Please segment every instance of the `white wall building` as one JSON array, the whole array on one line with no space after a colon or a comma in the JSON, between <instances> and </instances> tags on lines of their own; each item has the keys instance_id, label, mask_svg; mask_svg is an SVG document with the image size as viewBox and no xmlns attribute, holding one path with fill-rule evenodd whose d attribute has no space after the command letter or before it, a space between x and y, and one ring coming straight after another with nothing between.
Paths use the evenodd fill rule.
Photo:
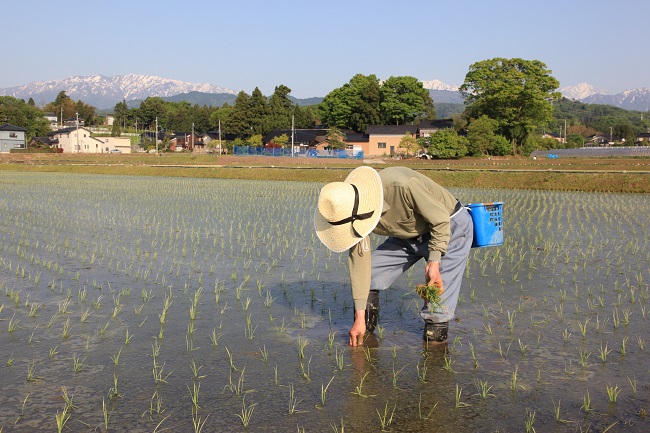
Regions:
<instances>
[{"instance_id":1,"label":"white wall building","mask_svg":"<svg viewBox=\"0 0 650 433\"><path fill-rule=\"evenodd\" d=\"M59 144L59 148L63 148L63 153L110 153L118 150L123 153L131 153L130 139L118 137L92 137L90 130L84 127L70 127L57 130L47 136L58 140Z\"/></svg>"}]
</instances>

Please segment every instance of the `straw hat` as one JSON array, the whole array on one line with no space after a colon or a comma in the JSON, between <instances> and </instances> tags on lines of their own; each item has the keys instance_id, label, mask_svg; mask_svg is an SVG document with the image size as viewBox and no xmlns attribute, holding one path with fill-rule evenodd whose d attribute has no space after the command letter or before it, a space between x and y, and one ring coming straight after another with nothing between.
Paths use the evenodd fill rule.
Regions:
<instances>
[{"instance_id":1,"label":"straw hat","mask_svg":"<svg viewBox=\"0 0 650 433\"><path fill-rule=\"evenodd\" d=\"M372 167L362 166L352 171L343 182L333 182L326 185L320 191L317 208L314 217L314 222L317 235L323 244L334 252L342 252L355 245L375 228L381 216L383 200L383 192L381 180L379 174Z\"/></svg>"}]
</instances>

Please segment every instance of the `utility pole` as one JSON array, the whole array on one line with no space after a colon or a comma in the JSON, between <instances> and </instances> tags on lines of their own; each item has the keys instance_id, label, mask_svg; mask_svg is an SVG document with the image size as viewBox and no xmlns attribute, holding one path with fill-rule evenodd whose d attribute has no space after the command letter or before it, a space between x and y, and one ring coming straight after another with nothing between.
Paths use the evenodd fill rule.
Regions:
<instances>
[{"instance_id":1,"label":"utility pole","mask_svg":"<svg viewBox=\"0 0 650 433\"><path fill-rule=\"evenodd\" d=\"M194 123L192 123L192 127L191 140L191 149L193 152L194 148Z\"/></svg>"},{"instance_id":2,"label":"utility pole","mask_svg":"<svg viewBox=\"0 0 650 433\"><path fill-rule=\"evenodd\" d=\"M80 153L79 134L79 116L77 111L76 116L76 143L77 153Z\"/></svg>"},{"instance_id":3,"label":"utility pole","mask_svg":"<svg viewBox=\"0 0 650 433\"><path fill-rule=\"evenodd\" d=\"M293 158L294 154L294 137L295 133L294 124L294 115L292 115L292 126L291 145L291 155Z\"/></svg>"},{"instance_id":4,"label":"utility pole","mask_svg":"<svg viewBox=\"0 0 650 433\"><path fill-rule=\"evenodd\" d=\"M219 149L219 153L221 156L222 150L221 131L221 129L220 120L219 118L218 125L218 131Z\"/></svg>"},{"instance_id":5,"label":"utility pole","mask_svg":"<svg viewBox=\"0 0 650 433\"><path fill-rule=\"evenodd\" d=\"M158 119L156 116L155 121L155 130L154 137L156 145L156 153L158 156Z\"/></svg>"}]
</instances>

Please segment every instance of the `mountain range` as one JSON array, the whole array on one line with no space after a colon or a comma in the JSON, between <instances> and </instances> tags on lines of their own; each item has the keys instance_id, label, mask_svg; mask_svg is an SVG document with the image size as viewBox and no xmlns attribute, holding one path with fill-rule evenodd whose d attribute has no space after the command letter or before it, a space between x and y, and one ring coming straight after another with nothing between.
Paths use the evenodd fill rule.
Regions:
<instances>
[{"instance_id":1,"label":"mountain range","mask_svg":"<svg viewBox=\"0 0 650 433\"><path fill-rule=\"evenodd\" d=\"M0 94L26 100L31 97L37 105L42 106L55 100L58 93L63 90L74 100L80 100L99 109L112 109L116 103L125 100L132 106L139 106L139 101L155 95L174 102L187 101L194 104L219 106L226 102L232 102L239 91L207 83L192 83L149 75L128 74L110 77L100 75L84 76L74 76L59 80L43 81L12 87L0 89ZM598 89L586 83L560 88L560 92L567 98L587 103L610 105L630 110L646 111L650 109L650 88L641 88L629 90L613 95L602 89ZM458 90L459 86L446 84L438 80L422 80L423 88L428 89L436 104L463 104L463 98ZM323 98L314 98L302 99L292 98L299 105L317 104Z\"/></svg>"}]
</instances>

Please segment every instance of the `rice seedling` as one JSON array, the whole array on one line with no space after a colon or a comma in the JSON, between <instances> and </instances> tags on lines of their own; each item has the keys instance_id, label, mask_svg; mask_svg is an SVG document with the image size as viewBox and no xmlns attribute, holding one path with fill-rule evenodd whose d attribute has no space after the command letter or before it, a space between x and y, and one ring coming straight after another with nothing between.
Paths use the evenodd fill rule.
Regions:
<instances>
[{"instance_id":1,"label":"rice seedling","mask_svg":"<svg viewBox=\"0 0 650 433\"><path fill-rule=\"evenodd\" d=\"M384 409L381 413L377 408L376 411L380 421L382 432L386 430L392 423L394 414L396 407L396 402L389 416L388 402L387 401Z\"/></svg>"},{"instance_id":2,"label":"rice seedling","mask_svg":"<svg viewBox=\"0 0 650 433\"><path fill-rule=\"evenodd\" d=\"M583 397L583 403L580 409L584 409L585 414L588 414L592 412L591 401L589 391L587 390L585 395Z\"/></svg>"},{"instance_id":3,"label":"rice seedling","mask_svg":"<svg viewBox=\"0 0 650 433\"><path fill-rule=\"evenodd\" d=\"M302 336L298 336L298 351L299 357L300 359L304 359L305 355L304 354L304 350L308 344L309 343L307 339L303 339L303 337Z\"/></svg>"},{"instance_id":4,"label":"rice seedling","mask_svg":"<svg viewBox=\"0 0 650 433\"><path fill-rule=\"evenodd\" d=\"M268 355L265 344L262 349L261 347L259 350L259 351L263 361L266 362L268 361Z\"/></svg>"},{"instance_id":5,"label":"rice seedling","mask_svg":"<svg viewBox=\"0 0 650 433\"><path fill-rule=\"evenodd\" d=\"M431 416L438 404L437 402L433 405L429 412L425 415L424 414L422 410L422 395L420 392L418 406L418 411L419 419L422 420L426 420L430 419Z\"/></svg>"},{"instance_id":6,"label":"rice seedling","mask_svg":"<svg viewBox=\"0 0 650 433\"><path fill-rule=\"evenodd\" d=\"M405 369L407 365L405 365L400 369L396 371L395 368L395 364L393 363L392 371L393 375L392 381L394 390L395 389L399 389L399 387L397 385L398 378L400 373Z\"/></svg>"},{"instance_id":7,"label":"rice seedling","mask_svg":"<svg viewBox=\"0 0 650 433\"><path fill-rule=\"evenodd\" d=\"M477 394L474 394L479 396L483 399L487 399L488 396L496 397L496 395L490 393L492 386L488 386L488 384L487 380L483 381L479 379L475 379L474 382L475 386L477 390Z\"/></svg>"},{"instance_id":8,"label":"rice seedling","mask_svg":"<svg viewBox=\"0 0 650 433\"><path fill-rule=\"evenodd\" d=\"M242 407L241 414L235 414L241 421L245 429L248 427L251 420L254 409L257 403L249 404L251 405L246 405L245 400L246 395L244 395L242 399Z\"/></svg>"},{"instance_id":9,"label":"rice seedling","mask_svg":"<svg viewBox=\"0 0 650 433\"><path fill-rule=\"evenodd\" d=\"M525 390L526 389L523 385L519 384L518 383L518 364L517 366L516 364L515 369L511 375L511 378L509 387L511 391L517 391L519 387L520 388Z\"/></svg>"},{"instance_id":10,"label":"rice seedling","mask_svg":"<svg viewBox=\"0 0 650 433\"><path fill-rule=\"evenodd\" d=\"M444 364L442 368L446 371L450 373L456 373L456 372L452 367L455 362L451 357L452 356L444 355Z\"/></svg>"},{"instance_id":11,"label":"rice seedling","mask_svg":"<svg viewBox=\"0 0 650 433\"><path fill-rule=\"evenodd\" d=\"M526 433L533 433L537 430L533 427L535 420L536 412L529 409L526 409L527 417L525 424Z\"/></svg>"},{"instance_id":12,"label":"rice seedling","mask_svg":"<svg viewBox=\"0 0 650 433\"><path fill-rule=\"evenodd\" d=\"M456 384L455 401L455 405L456 409L464 408L470 406L470 404L466 403L461 400L462 396L462 388L460 388L458 384Z\"/></svg>"},{"instance_id":13,"label":"rice seedling","mask_svg":"<svg viewBox=\"0 0 650 433\"><path fill-rule=\"evenodd\" d=\"M637 391L637 382L636 378L632 379L631 380L628 376L628 380L631 386L633 393L633 395L636 395Z\"/></svg>"},{"instance_id":14,"label":"rice seedling","mask_svg":"<svg viewBox=\"0 0 650 433\"><path fill-rule=\"evenodd\" d=\"M626 355L626 344L629 338L628 336L624 336L622 340L622 343L620 351L621 355L624 356Z\"/></svg>"},{"instance_id":15,"label":"rice seedling","mask_svg":"<svg viewBox=\"0 0 650 433\"><path fill-rule=\"evenodd\" d=\"M641 335L637 335L637 340L638 346L640 350L644 350L645 346L645 341Z\"/></svg>"},{"instance_id":16,"label":"rice seedling","mask_svg":"<svg viewBox=\"0 0 650 433\"><path fill-rule=\"evenodd\" d=\"M77 356L76 354L73 354L73 370L76 374L80 371L87 356L82 359L81 356Z\"/></svg>"},{"instance_id":17,"label":"rice seedling","mask_svg":"<svg viewBox=\"0 0 650 433\"><path fill-rule=\"evenodd\" d=\"M606 389L608 397L610 403L616 403L619 393L620 395L621 389L617 386L619 385L617 385L613 387L611 386L606 386Z\"/></svg>"},{"instance_id":18,"label":"rice seedling","mask_svg":"<svg viewBox=\"0 0 650 433\"><path fill-rule=\"evenodd\" d=\"M190 363L190 367L192 374L194 380L199 380L206 377L207 376L201 375L199 373L202 367L203 366L197 366L193 358Z\"/></svg>"},{"instance_id":19,"label":"rice seedling","mask_svg":"<svg viewBox=\"0 0 650 433\"><path fill-rule=\"evenodd\" d=\"M200 382L195 382L193 383L193 387L191 390L189 386L187 386L190 396L192 404L192 408L193 412L197 412L200 408L198 402L200 390Z\"/></svg>"},{"instance_id":20,"label":"rice seedling","mask_svg":"<svg viewBox=\"0 0 650 433\"><path fill-rule=\"evenodd\" d=\"M104 429L106 431L108 431L108 425L113 411L112 408L110 412L109 412L105 402L105 399L102 399L102 410Z\"/></svg>"},{"instance_id":21,"label":"rice seedling","mask_svg":"<svg viewBox=\"0 0 650 433\"><path fill-rule=\"evenodd\" d=\"M604 349L601 342L601 345L599 349L599 357L604 364L606 361L607 355L613 350L608 348L606 343Z\"/></svg>"},{"instance_id":22,"label":"rice seedling","mask_svg":"<svg viewBox=\"0 0 650 433\"><path fill-rule=\"evenodd\" d=\"M289 385L289 414L293 414L301 412L297 409L297 405L303 400L298 400L295 394L295 390L292 382Z\"/></svg>"},{"instance_id":23,"label":"rice seedling","mask_svg":"<svg viewBox=\"0 0 650 433\"><path fill-rule=\"evenodd\" d=\"M352 393L364 398L366 398L369 396L368 395L363 394L363 384L366 377L369 373L370 372L366 372L362 377L360 381L360 384L356 387L354 392L352 392Z\"/></svg>"},{"instance_id":24,"label":"rice seedling","mask_svg":"<svg viewBox=\"0 0 650 433\"><path fill-rule=\"evenodd\" d=\"M14 313L8 323L8 332L11 333L17 330L18 328L18 323L21 321L19 320L15 320L14 322L15 314L16 313Z\"/></svg>"},{"instance_id":25,"label":"rice seedling","mask_svg":"<svg viewBox=\"0 0 650 433\"><path fill-rule=\"evenodd\" d=\"M301 369L303 378L307 380L307 381L311 381L310 374L310 366L312 358L311 356L307 364L305 369L305 365L303 361L300 362Z\"/></svg>"},{"instance_id":26,"label":"rice seedling","mask_svg":"<svg viewBox=\"0 0 650 433\"><path fill-rule=\"evenodd\" d=\"M588 360L592 353L592 352L586 350L581 347L578 348L579 353L580 363L583 368L588 366Z\"/></svg>"},{"instance_id":27,"label":"rice seedling","mask_svg":"<svg viewBox=\"0 0 650 433\"><path fill-rule=\"evenodd\" d=\"M65 426L71 415L69 414L67 410L67 406L65 406L61 413L57 411L55 418L57 426L57 432L60 433L62 432Z\"/></svg>"},{"instance_id":28,"label":"rice seedling","mask_svg":"<svg viewBox=\"0 0 650 433\"><path fill-rule=\"evenodd\" d=\"M36 375L36 362L37 361L33 360L28 365L26 382L33 382L41 380L42 378ZM7 361L7 366L11 366L13 362L13 356L11 356L9 361Z\"/></svg>"}]
</instances>

